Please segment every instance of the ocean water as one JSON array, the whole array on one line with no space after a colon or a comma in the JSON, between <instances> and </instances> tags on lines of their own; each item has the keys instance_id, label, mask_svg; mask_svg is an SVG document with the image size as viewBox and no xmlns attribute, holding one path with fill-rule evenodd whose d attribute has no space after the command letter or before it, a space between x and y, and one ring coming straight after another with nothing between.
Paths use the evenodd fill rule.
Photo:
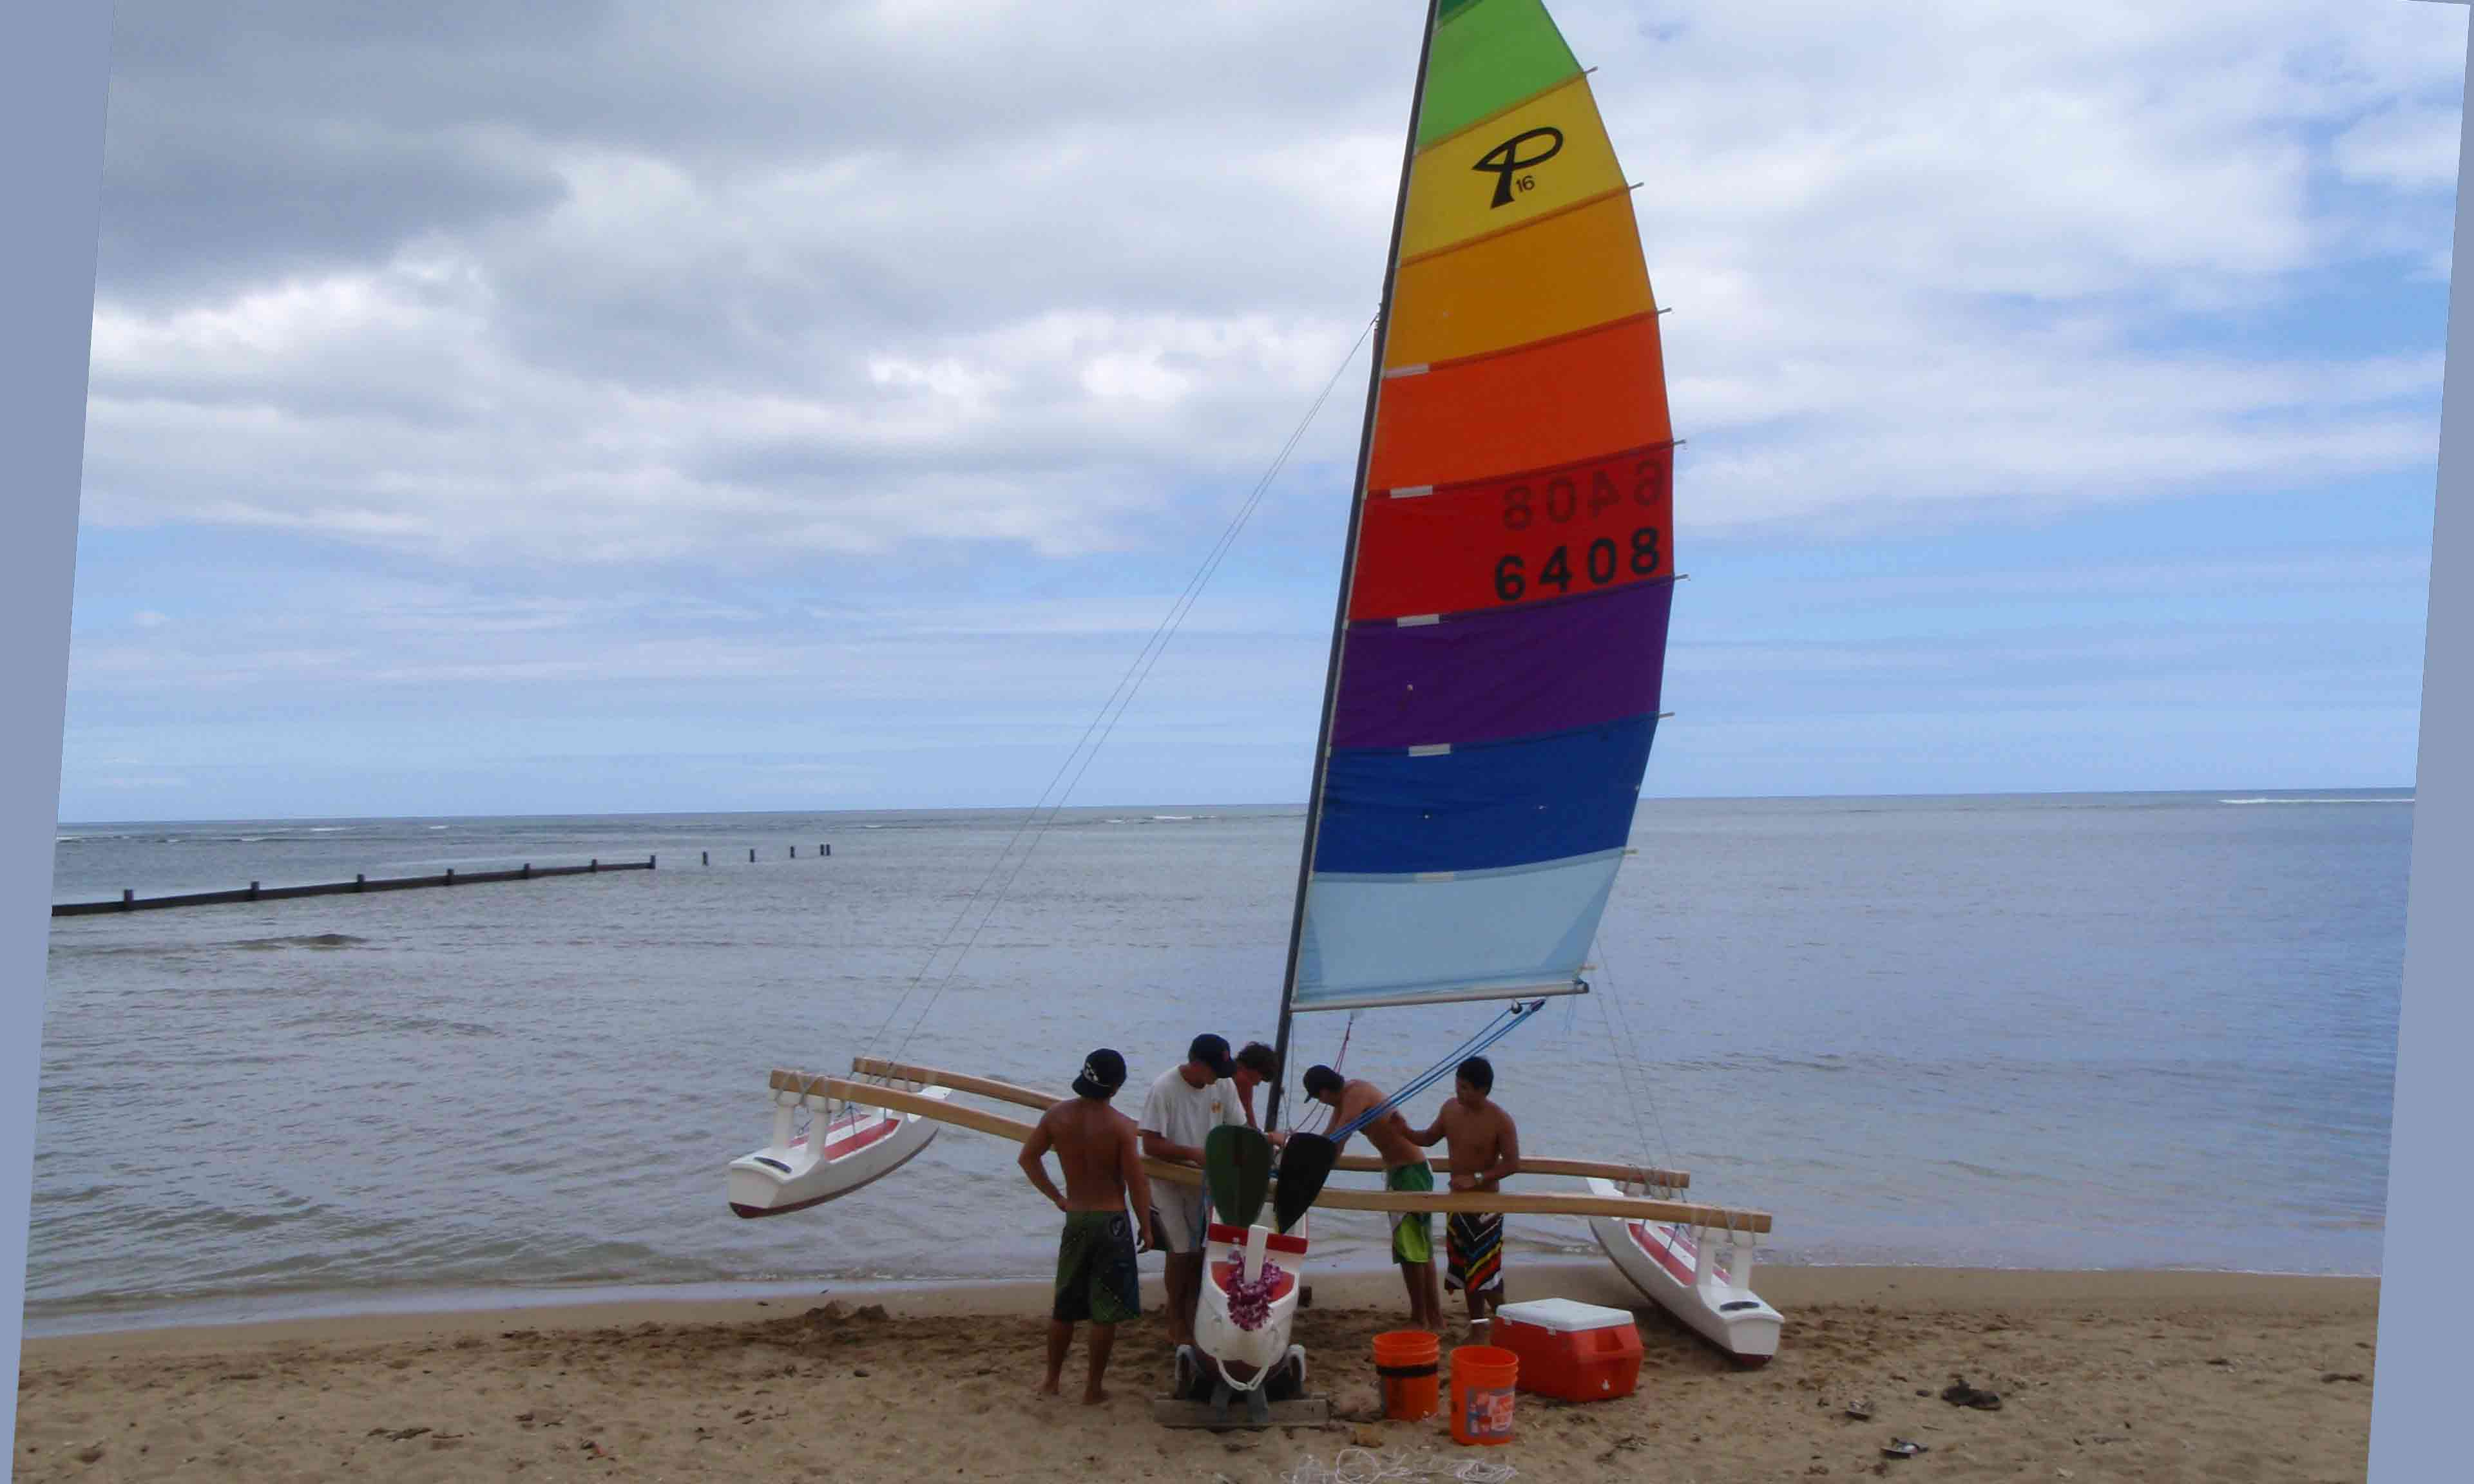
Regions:
<instances>
[{"instance_id":1,"label":"ocean water","mask_svg":"<svg viewBox=\"0 0 2474 1484\"><path fill-rule=\"evenodd\" d=\"M1207 1027L1237 1041L1272 1037L1303 817L1298 809L1076 809L1028 833L1018 811L63 826L56 899L660 855L657 872L54 921L28 1279L34 1330L599 1293L1040 1277L1053 1263L1053 1213L1022 1182L1009 1145L952 1128L897 1176L817 1210L750 1223L726 1210L722 1167L766 1139L768 1069L839 1070L865 1049L1061 1089L1090 1046L1116 1045L1146 1080ZM2277 794L1646 802L1605 926L1591 994L1559 1000L1494 1051L1498 1091L1531 1153L1653 1160L1691 1169L1694 1197L1772 1211L1769 1261L2378 1271L2412 812L2406 793ZM1492 1006L1300 1017L1294 1068L1346 1048L1346 1069L1393 1087L1448 1053ZM1318 1218L1318 1261L1380 1265L1381 1217L1336 1211ZM1595 1251L1580 1222L1516 1217L1508 1258Z\"/></svg>"}]
</instances>

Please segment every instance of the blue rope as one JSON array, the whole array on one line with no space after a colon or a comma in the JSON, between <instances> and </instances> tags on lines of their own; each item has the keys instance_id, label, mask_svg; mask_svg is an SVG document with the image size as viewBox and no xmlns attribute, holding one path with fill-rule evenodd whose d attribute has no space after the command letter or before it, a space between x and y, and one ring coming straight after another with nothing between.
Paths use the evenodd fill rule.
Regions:
<instances>
[{"instance_id":1,"label":"blue rope","mask_svg":"<svg viewBox=\"0 0 2474 1484\"><path fill-rule=\"evenodd\" d=\"M1435 1080L1444 1067L1457 1065L1460 1061L1475 1054L1509 1026L1506 1019L1516 1015L1517 1006L1504 1011L1416 1080L1344 1127L1327 1136L1338 1141L1396 1108Z\"/></svg>"},{"instance_id":2,"label":"blue rope","mask_svg":"<svg viewBox=\"0 0 2474 1484\"><path fill-rule=\"evenodd\" d=\"M1455 1070L1462 1061L1480 1052L1511 1033L1521 1022L1543 1008L1547 1001L1543 997L1500 1013L1488 1026L1402 1089L1372 1108L1344 1127L1327 1135L1336 1144L1372 1121L1392 1112L1441 1079L1447 1070Z\"/></svg>"}]
</instances>

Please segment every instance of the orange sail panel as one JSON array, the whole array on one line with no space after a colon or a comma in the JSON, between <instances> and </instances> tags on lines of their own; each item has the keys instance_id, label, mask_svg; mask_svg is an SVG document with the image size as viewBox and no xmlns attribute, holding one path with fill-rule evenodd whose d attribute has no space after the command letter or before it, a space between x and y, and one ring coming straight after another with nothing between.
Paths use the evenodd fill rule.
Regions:
<instances>
[{"instance_id":1,"label":"orange sail panel","mask_svg":"<svg viewBox=\"0 0 2474 1484\"><path fill-rule=\"evenodd\" d=\"M1509 351L1418 369L1388 370L1380 386L1368 490L1445 484L1557 465L1670 440L1656 316L1642 315Z\"/></svg>"}]
</instances>

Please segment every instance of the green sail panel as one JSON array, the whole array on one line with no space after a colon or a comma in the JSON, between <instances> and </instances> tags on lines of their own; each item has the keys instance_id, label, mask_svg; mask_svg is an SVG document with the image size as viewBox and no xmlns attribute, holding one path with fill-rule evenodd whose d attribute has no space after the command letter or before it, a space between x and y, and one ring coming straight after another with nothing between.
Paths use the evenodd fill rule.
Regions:
<instances>
[{"instance_id":1,"label":"green sail panel","mask_svg":"<svg viewBox=\"0 0 2474 1484\"><path fill-rule=\"evenodd\" d=\"M1422 150L1437 140L1505 110L1578 74L1582 69L1540 0L1443 0L1427 67L1427 78L1419 116L1418 148Z\"/></svg>"}]
</instances>

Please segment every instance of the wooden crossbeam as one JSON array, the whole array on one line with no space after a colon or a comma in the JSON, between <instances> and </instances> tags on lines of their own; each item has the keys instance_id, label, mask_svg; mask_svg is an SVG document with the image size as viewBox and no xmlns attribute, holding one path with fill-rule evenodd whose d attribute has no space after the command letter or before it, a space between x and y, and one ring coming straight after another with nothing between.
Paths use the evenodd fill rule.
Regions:
<instances>
[{"instance_id":1,"label":"wooden crossbeam","mask_svg":"<svg viewBox=\"0 0 2474 1484\"><path fill-rule=\"evenodd\" d=\"M1009 1083L955 1072L947 1069L871 1057L853 1058L852 1074L861 1077L882 1077L945 1088L1044 1112L1063 1096ZM1688 1171L1593 1161L1522 1156L1520 1173L1586 1178L1592 1177L1680 1190L1689 1186ZM1338 1170L1378 1174L1387 1167L1378 1157L1346 1154L1334 1165Z\"/></svg>"},{"instance_id":2,"label":"wooden crossbeam","mask_svg":"<svg viewBox=\"0 0 2474 1484\"><path fill-rule=\"evenodd\" d=\"M1407 1192L1354 1190L1326 1186L1317 1199L1317 1206L1332 1209L1447 1214L1492 1212L1510 1214L1592 1216L1676 1223L1757 1233L1769 1233L1773 1220L1767 1212L1641 1198L1504 1190L1490 1192ZM772 1075L773 1089L913 1113L1016 1141L1027 1140L1032 1129L1028 1123L867 1082L777 1070ZM1146 1158L1145 1168L1152 1178L1200 1185L1201 1169Z\"/></svg>"}]
</instances>

